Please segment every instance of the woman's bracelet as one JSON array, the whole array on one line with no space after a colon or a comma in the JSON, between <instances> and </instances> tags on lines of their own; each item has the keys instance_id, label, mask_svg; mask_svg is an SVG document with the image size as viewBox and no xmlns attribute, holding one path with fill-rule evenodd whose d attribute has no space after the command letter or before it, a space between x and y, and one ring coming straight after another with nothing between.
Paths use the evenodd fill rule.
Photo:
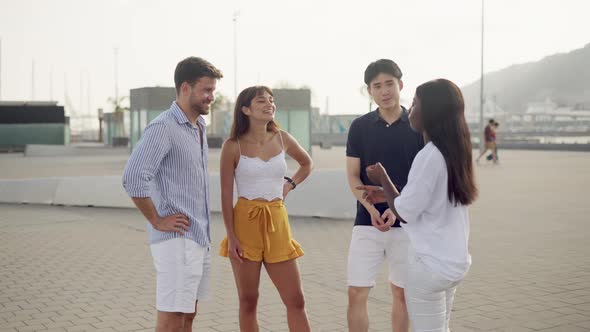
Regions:
<instances>
[{"instance_id":1,"label":"woman's bracelet","mask_svg":"<svg viewBox=\"0 0 590 332\"><path fill-rule=\"evenodd\" d=\"M289 183L292 185L292 189L295 189L297 185L290 177L285 176L284 179Z\"/></svg>"}]
</instances>

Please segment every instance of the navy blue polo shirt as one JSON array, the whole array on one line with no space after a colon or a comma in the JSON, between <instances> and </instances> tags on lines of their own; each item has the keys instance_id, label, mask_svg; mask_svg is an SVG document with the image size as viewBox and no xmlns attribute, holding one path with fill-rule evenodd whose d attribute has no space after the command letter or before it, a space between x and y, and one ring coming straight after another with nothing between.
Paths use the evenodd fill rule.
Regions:
<instances>
[{"instance_id":1,"label":"navy blue polo shirt","mask_svg":"<svg viewBox=\"0 0 590 332\"><path fill-rule=\"evenodd\" d=\"M422 135L414 131L410 126L407 109L403 108L401 117L395 122L390 125L380 117L379 109L368 113L354 120L351 124L348 134L346 153L347 157L360 158L360 178L364 185L375 185L369 179L366 173L366 167L379 162L383 165L392 181L400 192L406 184L409 171L415 156L424 146ZM357 200L357 210L355 225L372 225L370 215L364 206ZM389 207L386 202L374 205L382 215ZM393 227L401 227L397 219Z\"/></svg>"}]
</instances>

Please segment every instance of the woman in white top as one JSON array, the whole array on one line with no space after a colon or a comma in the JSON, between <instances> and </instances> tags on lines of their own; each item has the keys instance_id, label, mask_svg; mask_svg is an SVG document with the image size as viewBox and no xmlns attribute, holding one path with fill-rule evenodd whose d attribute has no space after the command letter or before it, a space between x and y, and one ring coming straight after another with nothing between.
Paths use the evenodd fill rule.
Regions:
<instances>
[{"instance_id":1,"label":"woman in white top","mask_svg":"<svg viewBox=\"0 0 590 332\"><path fill-rule=\"evenodd\" d=\"M410 240L410 255L407 282L405 290L406 302L413 331L448 331L450 314L456 288L466 275L471 264L471 257L468 251L469 219L467 208L476 198L477 190L474 179L470 136L464 115L464 103L461 91L454 83L444 79L438 79L423 84L417 88L409 117L412 128L423 134L425 146L416 156L409 171L408 182L401 194L396 189L383 167L379 164L367 166L367 173L372 181L383 187L363 186L357 188L365 191L363 197L372 203L386 201L393 212L399 219Z\"/></svg>"},{"instance_id":2,"label":"woman in white top","mask_svg":"<svg viewBox=\"0 0 590 332\"><path fill-rule=\"evenodd\" d=\"M297 263L295 259L303 255L301 247L292 237L287 214L283 202L288 193L308 177L312 169L312 161L309 155L290 134L281 130L274 121L276 109L271 88L263 86L254 86L243 90L238 96L235 107L231 136L223 145L220 168L222 209L227 236L221 244L220 255L230 258L239 297L239 319L241 331L259 331L256 312L261 267L263 263L267 272L277 289L286 307L289 331L309 331L310 327L304 306L304 297ZM287 177L287 167L285 153L299 163L299 168L291 178ZM233 206L234 178L236 183L238 202Z\"/></svg>"}]
</instances>

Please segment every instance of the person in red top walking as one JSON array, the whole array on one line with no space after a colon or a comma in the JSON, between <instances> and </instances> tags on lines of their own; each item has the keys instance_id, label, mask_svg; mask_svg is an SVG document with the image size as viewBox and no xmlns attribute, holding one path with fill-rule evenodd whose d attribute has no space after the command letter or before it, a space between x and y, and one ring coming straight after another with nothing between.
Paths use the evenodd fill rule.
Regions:
<instances>
[{"instance_id":1,"label":"person in red top walking","mask_svg":"<svg viewBox=\"0 0 590 332\"><path fill-rule=\"evenodd\" d=\"M493 126L491 127L492 131L491 136L494 143L494 151L488 155L486 158L487 161L491 161L494 160L494 154L493 152L495 152L495 162L499 162L498 148L497 139L497 132L499 124L498 122L494 122Z\"/></svg>"},{"instance_id":2,"label":"person in red top walking","mask_svg":"<svg viewBox=\"0 0 590 332\"><path fill-rule=\"evenodd\" d=\"M489 150L491 151L493 158L494 163L497 163L496 148L495 135L493 127L495 123L495 119L490 119L484 130L484 138L485 142L484 149L477 158L475 162L479 162L480 158L485 155L485 153Z\"/></svg>"}]
</instances>

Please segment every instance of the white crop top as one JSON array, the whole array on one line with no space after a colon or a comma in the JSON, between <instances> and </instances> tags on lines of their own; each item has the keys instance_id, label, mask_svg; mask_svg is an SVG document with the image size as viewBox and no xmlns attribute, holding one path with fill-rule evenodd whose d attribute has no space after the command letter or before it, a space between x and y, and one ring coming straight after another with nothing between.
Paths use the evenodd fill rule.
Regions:
<instances>
[{"instance_id":1,"label":"white crop top","mask_svg":"<svg viewBox=\"0 0 590 332\"><path fill-rule=\"evenodd\" d=\"M270 201L277 198L282 199L283 193L284 177L287 172L287 165L285 157L284 147L281 134L279 133L283 149L280 153L265 161L258 157L249 157L241 154L241 150L238 139L238 145L240 152L240 156L238 164L235 170L235 179L238 197L242 197L251 200L261 198Z\"/></svg>"}]
</instances>

